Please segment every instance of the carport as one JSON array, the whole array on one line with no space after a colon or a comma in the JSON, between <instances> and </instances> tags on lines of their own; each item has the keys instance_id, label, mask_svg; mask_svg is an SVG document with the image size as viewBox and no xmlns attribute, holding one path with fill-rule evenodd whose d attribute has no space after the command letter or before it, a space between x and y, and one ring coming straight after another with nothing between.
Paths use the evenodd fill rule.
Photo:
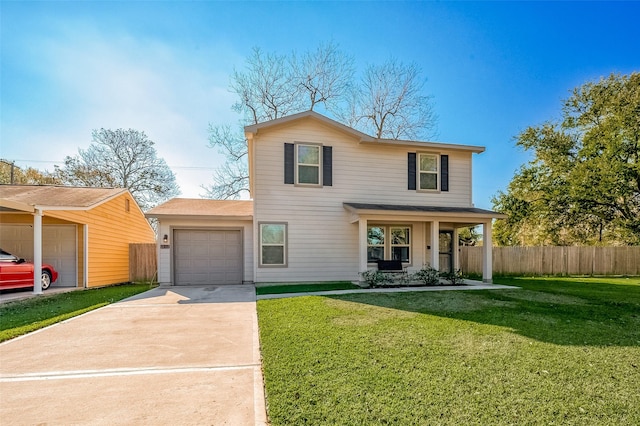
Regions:
<instances>
[{"instance_id":1,"label":"carport","mask_svg":"<svg viewBox=\"0 0 640 426\"><path fill-rule=\"evenodd\" d=\"M40 277L43 262L51 263L60 274L58 285L73 287L93 287L129 281L129 243L154 243L155 235L147 220L127 189L119 188L103 188L71 187L52 185L0 185L0 247L14 254L33 260L35 272L34 277ZM34 278L34 294L42 294L41 280Z\"/></svg>"},{"instance_id":2,"label":"carport","mask_svg":"<svg viewBox=\"0 0 640 426\"><path fill-rule=\"evenodd\" d=\"M30 205L25 203L2 198L0 201L0 211L4 213L6 212L17 213L25 213L33 216L33 252L34 274L34 283L33 292L36 294L42 294L42 287L40 278L42 271L42 231L43 227L42 220L45 208L44 206L34 205Z\"/></svg>"}]
</instances>

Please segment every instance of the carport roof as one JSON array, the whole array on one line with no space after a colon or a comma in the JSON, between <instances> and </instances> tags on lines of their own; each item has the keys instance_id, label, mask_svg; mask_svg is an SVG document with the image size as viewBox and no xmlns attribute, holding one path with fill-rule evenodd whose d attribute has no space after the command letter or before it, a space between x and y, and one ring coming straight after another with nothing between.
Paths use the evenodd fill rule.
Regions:
<instances>
[{"instance_id":1,"label":"carport roof","mask_svg":"<svg viewBox=\"0 0 640 426\"><path fill-rule=\"evenodd\" d=\"M145 215L150 218L178 218L182 217L220 219L252 220L253 216L253 201L249 200L218 200L204 199L174 198L148 211Z\"/></svg>"},{"instance_id":2,"label":"carport roof","mask_svg":"<svg viewBox=\"0 0 640 426\"><path fill-rule=\"evenodd\" d=\"M75 187L52 185L0 185L0 211L19 211L32 212L36 209L47 210L87 210L95 207L115 197L127 192L125 188L109 188Z\"/></svg>"}]
</instances>

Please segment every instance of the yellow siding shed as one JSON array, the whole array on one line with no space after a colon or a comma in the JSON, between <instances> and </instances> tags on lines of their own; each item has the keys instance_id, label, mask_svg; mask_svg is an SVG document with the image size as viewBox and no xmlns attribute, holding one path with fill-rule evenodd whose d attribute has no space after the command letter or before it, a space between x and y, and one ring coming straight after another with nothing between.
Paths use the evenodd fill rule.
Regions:
<instances>
[{"instance_id":1,"label":"yellow siding shed","mask_svg":"<svg viewBox=\"0 0 640 426\"><path fill-rule=\"evenodd\" d=\"M81 287L95 287L121 283L129 281L129 245L135 243L155 243L155 233L139 207L128 190L120 188L86 188L54 186L8 185L0 185L0 226L9 225L33 225L35 210L42 211L42 226L63 225L72 225L76 227L77 285ZM10 242L0 240L3 245Z\"/></svg>"}]
</instances>

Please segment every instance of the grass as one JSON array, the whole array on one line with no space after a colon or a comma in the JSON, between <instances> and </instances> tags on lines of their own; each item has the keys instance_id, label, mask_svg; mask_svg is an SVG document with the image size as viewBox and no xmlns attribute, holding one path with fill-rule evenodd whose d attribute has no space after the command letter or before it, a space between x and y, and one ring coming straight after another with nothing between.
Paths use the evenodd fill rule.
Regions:
<instances>
[{"instance_id":1,"label":"grass","mask_svg":"<svg viewBox=\"0 0 640 426\"><path fill-rule=\"evenodd\" d=\"M640 279L501 278L495 281L520 286L520 290L456 291L343 295L327 297L310 296L258 301L258 310L269 419L272 425L299 424L327 425L438 424L492 425L513 424L570 424L581 425L640 424Z\"/></svg>"},{"instance_id":2,"label":"grass","mask_svg":"<svg viewBox=\"0 0 640 426\"><path fill-rule=\"evenodd\" d=\"M150 284L130 284L61 293L30 298L13 302L8 302L0 305L0 342L25 334L112 303L126 298L150 289Z\"/></svg>"},{"instance_id":3,"label":"grass","mask_svg":"<svg viewBox=\"0 0 640 426\"><path fill-rule=\"evenodd\" d=\"M256 288L256 294L259 295L275 294L294 293L313 292L335 290L358 289L362 288L348 281L341 281L339 282L304 283L297 284L277 285L260 286Z\"/></svg>"}]
</instances>

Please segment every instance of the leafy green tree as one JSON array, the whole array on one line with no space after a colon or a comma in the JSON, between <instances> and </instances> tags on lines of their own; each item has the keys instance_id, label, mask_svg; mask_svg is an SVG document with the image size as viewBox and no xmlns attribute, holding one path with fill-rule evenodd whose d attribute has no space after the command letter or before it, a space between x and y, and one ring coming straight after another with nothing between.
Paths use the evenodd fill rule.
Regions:
<instances>
[{"instance_id":1,"label":"leafy green tree","mask_svg":"<svg viewBox=\"0 0 640 426\"><path fill-rule=\"evenodd\" d=\"M470 227L460 228L458 234L459 245L464 246L475 246L479 245L482 240L482 236L474 225Z\"/></svg>"},{"instance_id":2,"label":"leafy green tree","mask_svg":"<svg viewBox=\"0 0 640 426\"><path fill-rule=\"evenodd\" d=\"M153 141L149 140L145 133L133 129L123 130L100 129L92 132L93 143L85 150L79 148L79 155L65 158L63 167L56 166L56 175L63 182L68 185L104 187L118 187L127 188L143 210L149 209L167 200L176 196L180 193L174 174L162 158L158 158Z\"/></svg>"},{"instance_id":3,"label":"leafy green tree","mask_svg":"<svg viewBox=\"0 0 640 426\"><path fill-rule=\"evenodd\" d=\"M595 82L589 82L573 90L572 94L564 103L562 120L528 128L518 136L516 144L533 153L533 159L518 171L505 192L499 192L493 199L494 209L509 215L509 219L496 223L495 238L500 245L520 245L625 244L640 244L640 72L627 75L612 75Z\"/></svg>"}]
</instances>

